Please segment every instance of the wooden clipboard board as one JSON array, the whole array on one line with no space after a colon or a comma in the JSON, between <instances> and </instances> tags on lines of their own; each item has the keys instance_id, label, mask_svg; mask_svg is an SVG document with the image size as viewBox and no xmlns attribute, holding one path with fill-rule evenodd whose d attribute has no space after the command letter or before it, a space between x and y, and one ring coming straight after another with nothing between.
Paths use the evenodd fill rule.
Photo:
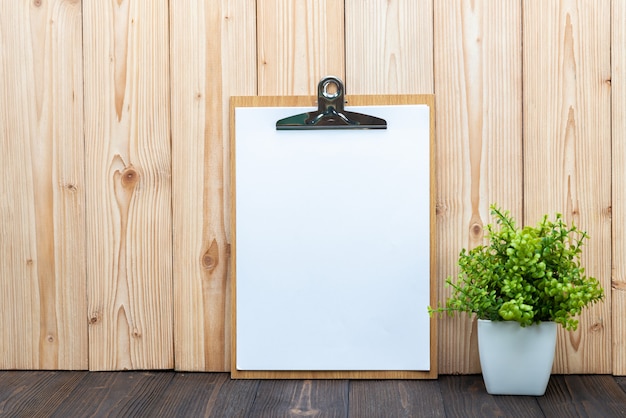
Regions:
<instances>
[{"instance_id":1,"label":"wooden clipboard board","mask_svg":"<svg viewBox=\"0 0 626 418\"><path fill-rule=\"evenodd\" d=\"M308 202L302 202L301 206L292 206L292 202L280 200L280 190L298 190L301 184L286 186L282 182L294 177L294 172L282 172L286 179L281 179L280 174L264 175L277 167L278 173L287 167L296 171L303 167L302 171L311 170L307 162L296 161L294 166L283 162L293 160L296 155L311 154L295 148L284 152L281 143L269 145L263 144L264 138L275 135L274 120L271 121L272 125L254 126L255 121L249 120L245 122L240 119L247 115L253 115L264 109L286 108L293 113L294 108L311 108L316 106L316 97L303 96L269 97L231 97L230 109L231 211L231 259L232 333L231 356L231 377L242 379L407 379L431 379L437 377L437 341L436 318L428 318L425 323L421 315L427 315L426 305L436 306L436 283L435 192L434 149L435 145L434 124L434 95L358 95L360 96L346 96L346 108L365 110L377 108L382 106L391 110L399 107L403 110L415 105L424 105L428 107L428 120L427 145L420 148L427 151L427 155L422 157L421 161L427 164L428 175L426 179L420 179L414 187L421 187L420 195L416 199L425 198L426 202L422 202L427 212L425 216L414 228L418 228L426 222L428 231L427 236L421 236L419 245L426 245L430 251L425 257L428 265L424 266L423 258L419 267L412 267L418 263L411 260L407 262L409 273L412 268L422 269L428 277L420 278L427 281L426 287L419 287L426 290L426 296L422 295L421 304L418 309L406 302L402 302L407 289L413 289L412 284L401 283L398 287L398 295L389 289L395 286L393 279L406 273L396 273L393 266L389 266L390 277L383 279L391 284L386 288L384 282L380 291L384 302L380 306L387 306L385 312L395 309L393 299L398 298L398 305L406 304L409 312L415 312L421 319L421 324L428 328L418 330L428 341L425 351L421 348L422 363L427 362L427 367L419 366L419 370L398 368L388 370L384 367L392 357L410 357L405 354L392 352L385 356L387 332L386 328L393 328L394 324L389 325L389 318L381 320L381 324L377 324L376 313L378 303L365 305L362 324L355 324L351 309L344 306L359 305L359 301L340 300L328 301L343 294L336 291L336 283L350 277L352 284L358 291L377 282L377 276L361 283L357 281L350 274L323 280L318 280L321 269L317 268L313 274L318 276L307 279L310 283L300 288L292 288L293 282L300 280L301 274L293 274L293 268L298 268L299 257L303 256L306 264L314 260L316 264L324 266L328 259L336 255L334 262L341 262L341 257L336 251L327 253L319 252L324 259L316 259L319 247L303 249L304 255L297 252L290 253L291 249L303 242L315 241L311 236L316 234L315 230L309 231L303 236L293 233L293 224L283 228L274 226L271 234L265 229L268 223L270 228L282 219L289 219L291 214L307 210L311 203L320 197L316 190L327 190L323 187L312 191L313 196L306 195L297 197L298 200L312 199ZM344 326L342 318L334 318L332 311L336 306L340 315L348 317L345 321L347 327L358 328L378 327L379 335L370 339L369 335L353 339L364 338L361 344L357 343L351 347L361 352L361 348L380 343L382 347L379 352L370 357L378 359L376 368L368 369L369 354L367 350L355 356L343 353L344 357L337 353L347 350L345 346L331 347L335 342L343 338L342 326ZM407 321L407 329L401 332L392 330L388 341L411 339L416 326L411 319L405 318L401 308L396 314L401 321ZM389 201L390 219L395 216L394 206L404 207L403 201L397 202ZM322 218L325 208L313 208L315 212L304 219ZM285 338L281 339L280 332L273 337L265 337L286 324L288 329L284 329ZM326 328L333 328L334 332L320 338L315 332L308 333L310 329L315 328L317 333L324 333ZM335 151L332 145L320 154L334 159ZM322 353L319 362L313 358L314 369L307 369L311 356L315 357L316 353ZM404 249L400 248L388 253L394 265L400 264L393 258ZM330 288L326 290L311 290L311 283L318 283ZM343 237L339 231L337 237L328 237L328 242L340 241L345 238L349 240L351 236ZM239 134L247 136L249 145L238 143L238 128ZM298 137L303 132L292 132L285 134L299 143ZM340 205L351 200L349 196L344 200L340 198L328 204ZM328 316L317 321L318 307ZM245 174L246 165L251 166L257 175ZM285 210L280 216L274 217L271 212L273 208L277 211ZM306 276L309 269L308 265L302 265L302 276ZM286 297L273 298L276 292L285 292ZM409 349L412 344L425 344L417 337L413 343L408 343ZM371 136L376 134L370 132L360 131L359 135ZM300 322L297 316L305 313L309 316ZM341 361L351 364L350 368L343 369ZM281 142L289 147L298 147L292 142ZM407 194L412 194L413 183L409 183ZM325 361L333 364L332 368L324 369ZM333 265L332 271L339 271L343 266ZM284 272L280 271L283 265L292 265ZM362 274L367 275L369 270L365 269L354 274ZM307 174L300 176L305 180L294 180L307 183ZM275 247L281 254L276 255L270 251ZM413 242L413 235L409 231L407 239ZM301 347L306 347L302 356L298 357ZM395 125L391 125L385 135L389 135ZM238 355L245 359L245 364L240 364ZM324 199L338 195L327 195L322 191ZM335 161L335 170L341 170L340 165ZM384 253L387 247L383 247L376 254ZM256 155L262 162L258 164L254 161ZM311 184L302 184L307 189L312 189ZM377 293L376 283L370 292ZM297 297L303 299L296 303L292 300ZM296 220L294 225L302 225L302 221ZM392 344L390 349L394 352L397 345ZM360 357L361 364L351 357ZM282 253L289 259L281 261ZM307 294L316 300L306 300ZM254 230L259 224L263 224L258 231ZM372 260L372 264L377 264L370 257L363 261ZM324 170L324 164L320 165L318 170ZM343 158L347 155L344 148L344 154L338 156ZM342 226L325 232L331 233ZM358 207L366 210L369 205ZM350 215L344 221L350 223ZM327 163L332 170L333 163ZM305 258L313 252L312 258ZM386 228L385 224L376 227ZM394 241L388 245L399 244ZM278 141L286 139L280 136ZM263 283L264 279L267 283L267 288ZM273 367L276 363L281 367ZM405 211L401 216L407 216ZM248 305L253 305L251 311ZM271 346L276 340L276 346ZM269 367L262 367L267 363ZM295 369L289 368L293 364ZM377 214L371 215L380 218ZM325 225L323 220L320 225ZM269 190L261 190L265 187Z\"/></svg>"}]
</instances>

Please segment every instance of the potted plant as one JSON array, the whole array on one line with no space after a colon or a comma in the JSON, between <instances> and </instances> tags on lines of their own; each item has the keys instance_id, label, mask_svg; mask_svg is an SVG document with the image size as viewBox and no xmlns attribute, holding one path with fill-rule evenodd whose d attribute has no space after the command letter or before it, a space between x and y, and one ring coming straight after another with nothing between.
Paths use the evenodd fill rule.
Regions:
<instances>
[{"instance_id":1,"label":"potted plant","mask_svg":"<svg viewBox=\"0 0 626 418\"><path fill-rule=\"evenodd\" d=\"M487 244L460 252L458 263L460 268L457 280L447 279L446 283L452 287L452 293L444 305L429 309L430 314L445 312L451 315L457 312L473 313L478 319L478 337L480 361L487 391L491 394L543 395L548 383L554 358L557 324L568 330L576 330L578 326L577 317L584 308L602 299L605 293L597 279L587 276L579 260L588 235L573 225L567 225L560 214L556 214L554 220L549 220L546 214L536 226L518 227L509 212L491 204L491 213L496 222L487 226Z\"/></svg>"}]
</instances>

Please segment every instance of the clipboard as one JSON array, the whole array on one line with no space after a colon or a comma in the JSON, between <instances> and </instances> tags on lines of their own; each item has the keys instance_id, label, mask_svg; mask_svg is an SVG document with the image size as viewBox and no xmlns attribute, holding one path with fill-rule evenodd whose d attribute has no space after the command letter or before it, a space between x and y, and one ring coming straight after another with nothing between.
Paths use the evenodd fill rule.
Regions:
<instances>
[{"instance_id":1,"label":"clipboard","mask_svg":"<svg viewBox=\"0 0 626 418\"><path fill-rule=\"evenodd\" d=\"M426 379L437 378L436 319L428 317L427 306L436 304L434 125L434 95L367 95L343 96L343 83L336 94L321 83L318 87L318 98L305 96L267 97L231 97L230 109L231 213L231 304L232 310L231 377L237 379ZM303 115L324 112L330 100L337 112L337 99L347 106L338 110L383 120L385 128L351 125L331 114L343 126L280 130L278 121L304 122Z\"/></svg>"}]
</instances>

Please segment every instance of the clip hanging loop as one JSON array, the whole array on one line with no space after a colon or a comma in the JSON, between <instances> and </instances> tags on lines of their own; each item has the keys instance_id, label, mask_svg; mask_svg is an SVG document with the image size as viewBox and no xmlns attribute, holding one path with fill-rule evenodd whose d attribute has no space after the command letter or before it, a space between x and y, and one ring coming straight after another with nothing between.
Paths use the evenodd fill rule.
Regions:
<instances>
[{"instance_id":1,"label":"clip hanging loop","mask_svg":"<svg viewBox=\"0 0 626 418\"><path fill-rule=\"evenodd\" d=\"M309 112L282 119L276 122L276 130L336 129L386 129L387 125L385 120L377 117L354 112L349 112L344 110L345 97L344 94L344 84L339 78L332 76L327 76L318 83L318 110L313 112Z\"/></svg>"},{"instance_id":2,"label":"clip hanging loop","mask_svg":"<svg viewBox=\"0 0 626 418\"><path fill-rule=\"evenodd\" d=\"M351 124L351 121L344 116L344 88L343 83L339 78L328 76L321 80L318 86L318 114L313 118L308 119L305 123L316 125L325 125L338 123L335 118L339 118L344 124Z\"/></svg>"}]
</instances>

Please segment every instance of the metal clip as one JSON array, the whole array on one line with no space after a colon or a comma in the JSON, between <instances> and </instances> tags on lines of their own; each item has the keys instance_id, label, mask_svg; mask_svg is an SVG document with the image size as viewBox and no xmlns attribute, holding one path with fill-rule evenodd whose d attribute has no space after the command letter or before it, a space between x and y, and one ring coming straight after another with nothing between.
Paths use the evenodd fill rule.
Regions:
<instances>
[{"instance_id":1,"label":"metal clip","mask_svg":"<svg viewBox=\"0 0 626 418\"><path fill-rule=\"evenodd\" d=\"M339 78L331 76L327 76L320 81L318 85L318 110L295 115L280 120L276 122L276 130L283 130L331 129L386 129L387 125L385 120L377 117L354 112L344 111L344 105L345 101L344 94L344 84Z\"/></svg>"}]
</instances>

